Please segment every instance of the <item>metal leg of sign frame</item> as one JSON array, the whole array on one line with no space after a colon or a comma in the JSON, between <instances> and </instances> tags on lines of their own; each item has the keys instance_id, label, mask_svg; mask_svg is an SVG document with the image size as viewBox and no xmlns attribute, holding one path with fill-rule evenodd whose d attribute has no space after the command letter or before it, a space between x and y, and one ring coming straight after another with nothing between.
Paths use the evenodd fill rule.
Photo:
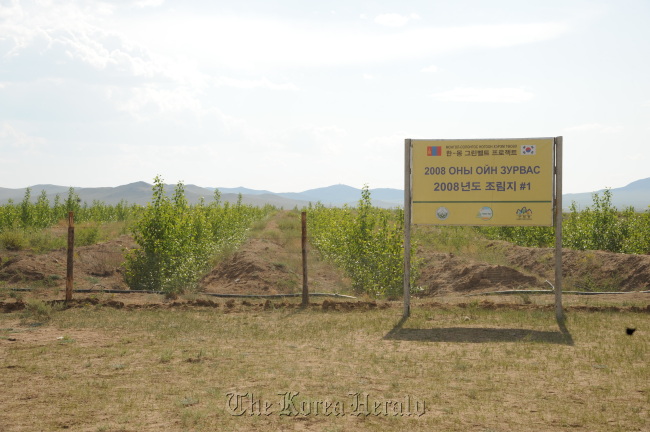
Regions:
<instances>
[{"instance_id":1,"label":"metal leg of sign frame","mask_svg":"<svg viewBox=\"0 0 650 432\"><path fill-rule=\"evenodd\" d=\"M410 314L410 268L411 264L410 260L411 240L411 139L405 139L405 151L404 204L404 228L405 232L404 245L404 274L403 278L404 304L403 318L408 318Z\"/></svg>"},{"instance_id":2,"label":"metal leg of sign frame","mask_svg":"<svg viewBox=\"0 0 650 432\"><path fill-rule=\"evenodd\" d=\"M555 216L554 220L555 230L555 284L554 288L555 296L555 306L556 320L561 324L565 319L562 303L562 222L563 218L562 207L562 151L563 137L555 137Z\"/></svg>"}]
</instances>

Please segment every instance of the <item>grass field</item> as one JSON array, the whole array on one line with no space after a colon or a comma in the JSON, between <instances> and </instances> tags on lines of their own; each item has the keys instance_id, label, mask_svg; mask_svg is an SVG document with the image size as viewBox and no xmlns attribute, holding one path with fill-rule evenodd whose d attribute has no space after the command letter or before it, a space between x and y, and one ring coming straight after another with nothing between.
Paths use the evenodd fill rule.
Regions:
<instances>
[{"instance_id":1,"label":"grass field","mask_svg":"<svg viewBox=\"0 0 650 432\"><path fill-rule=\"evenodd\" d=\"M565 331L558 329L552 310L485 307L485 303L473 302L464 307L415 302L411 319L401 321L401 303L370 305L349 310L324 309L321 301L304 311L292 303L237 302L211 307L125 310L93 305L62 310L34 301L25 311L0 314L0 431L229 431L274 430L337 431L358 430L385 431L641 431L650 428L649 314L645 313L569 311ZM625 335L628 326L639 328L632 336Z\"/></svg>"}]
</instances>

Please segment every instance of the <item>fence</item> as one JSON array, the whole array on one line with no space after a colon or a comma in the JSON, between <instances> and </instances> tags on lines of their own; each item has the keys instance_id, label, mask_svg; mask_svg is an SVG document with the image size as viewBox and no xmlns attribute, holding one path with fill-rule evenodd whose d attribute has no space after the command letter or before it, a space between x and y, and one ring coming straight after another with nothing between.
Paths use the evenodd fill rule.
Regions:
<instances>
[{"instance_id":1,"label":"fence","mask_svg":"<svg viewBox=\"0 0 650 432\"><path fill-rule=\"evenodd\" d=\"M303 297L304 286L308 288L308 297L323 294L354 293L351 282L342 270L324 260L318 251L310 247L311 236L302 235L302 215L295 211L287 211L250 229L247 242L240 248L223 254L199 281L197 293L222 297L237 296L271 297L284 296ZM423 227L416 230L415 237L421 244L415 256L421 269L412 294L416 297L464 296L500 291L516 294L532 295L550 288L545 280L552 280L552 253L551 249L518 247L504 242L487 240L474 230L463 227ZM73 214L68 221L68 227L54 227L59 242L66 236L71 247L40 254L3 254L0 275L3 284L22 290L21 286L53 288L62 286L62 278L65 273L65 298L68 302L76 293L85 292L99 293L135 292L124 283L124 254L137 247L132 238L124 235L107 242L94 244L86 241L84 232L89 228L83 223L76 226ZM575 291L584 293L647 291L650 278L650 256L615 254L599 251L580 251L564 250L566 293Z\"/></svg>"},{"instance_id":2,"label":"fence","mask_svg":"<svg viewBox=\"0 0 650 432\"><path fill-rule=\"evenodd\" d=\"M200 294L219 297L301 297L303 306L308 305L310 296L328 296L354 298L333 292L309 292L310 279L316 287L331 291L344 288L341 274L330 268L323 272L322 267L326 265L317 254L309 254L307 230L307 213L301 213L300 233L276 235L273 230L250 235L245 246L222 257L223 261L209 270L199 282L201 289ZM74 213L70 212L68 220L68 243L67 252L66 301L72 300L73 292L138 293L149 293L162 294L162 291L129 290L123 280L123 264L125 252L138 246L127 238L121 243L115 241L96 245L84 246L75 250L74 235ZM76 289L74 276L75 266L82 278ZM314 277L309 279L310 257L315 259L312 265ZM327 282L327 274L333 274Z\"/></svg>"}]
</instances>

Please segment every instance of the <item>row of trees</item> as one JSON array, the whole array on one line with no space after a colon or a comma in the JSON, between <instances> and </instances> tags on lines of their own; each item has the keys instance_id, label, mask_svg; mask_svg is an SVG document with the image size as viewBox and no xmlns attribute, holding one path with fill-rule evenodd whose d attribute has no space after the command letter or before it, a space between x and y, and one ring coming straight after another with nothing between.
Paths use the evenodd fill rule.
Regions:
<instances>
[{"instance_id":1,"label":"row of trees","mask_svg":"<svg viewBox=\"0 0 650 432\"><path fill-rule=\"evenodd\" d=\"M221 203L219 190L215 191L214 199L209 205L202 201L198 204L190 206L186 198L183 183L178 183L171 198L165 193L163 180L157 176L154 181L152 199L134 225L132 231L139 248L132 251L126 256L126 282L132 289L161 290L171 294L194 289L199 279L212 263L215 256L229 248L235 248L246 239L246 232L254 220L260 219L274 209L270 206L262 208L245 205L241 203L241 194L236 204Z\"/></svg>"},{"instance_id":2,"label":"row of trees","mask_svg":"<svg viewBox=\"0 0 650 432\"><path fill-rule=\"evenodd\" d=\"M389 210L373 207L371 203L371 193L366 185L362 190L362 195L356 208L345 206L341 208L329 208L319 204L310 208L308 221L311 243L325 258L344 270L347 276L351 279L353 289L357 292L367 293L376 296L399 297L403 289L403 276L404 250L403 246L404 232L403 213L401 209ZM418 273L418 262L415 258L415 244L410 252L412 257L411 287L415 285Z\"/></svg>"},{"instance_id":3,"label":"row of trees","mask_svg":"<svg viewBox=\"0 0 650 432\"><path fill-rule=\"evenodd\" d=\"M563 217L563 247L579 250L601 250L621 253L638 254L650 254L650 210L641 213L636 211L631 207L619 211L611 202L612 195L610 190L605 190L602 195L593 194L593 205L579 211L575 202L570 205L570 212ZM487 237L509 241L522 246L543 247L551 247L554 243L554 231L552 227L477 227L479 231Z\"/></svg>"},{"instance_id":4,"label":"row of trees","mask_svg":"<svg viewBox=\"0 0 650 432\"><path fill-rule=\"evenodd\" d=\"M141 211L141 206L128 204L124 199L116 205L112 206L96 200L90 205L83 203L72 187L71 187L66 198L56 195L52 204L43 189L37 199L33 201L31 188L27 188L23 200L19 203L14 203L11 199L7 204L0 206L0 232L13 229L41 229L50 227L67 218L68 212L73 211L77 222L93 221L98 222L124 221L136 218Z\"/></svg>"}]
</instances>

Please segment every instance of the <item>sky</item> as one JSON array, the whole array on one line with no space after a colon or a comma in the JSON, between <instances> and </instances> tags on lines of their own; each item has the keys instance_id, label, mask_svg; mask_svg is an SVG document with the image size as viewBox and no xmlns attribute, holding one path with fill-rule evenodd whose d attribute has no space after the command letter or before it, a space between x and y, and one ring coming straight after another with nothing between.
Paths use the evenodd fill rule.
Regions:
<instances>
[{"instance_id":1,"label":"sky","mask_svg":"<svg viewBox=\"0 0 650 432\"><path fill-rule=\"evenodd\" d=\"M337 0L316 2L300 0L200 0L34 1L0 0L0 187L19 188L39 184L85 187L115 186L162 177L166 183L182 182L207 187L244 187L291 193L336 184L376 188L404 188L404 139L530 138L564 136L564 193L570 193L620 187L650 174L650 0L544 0L440 1Z\"/></svg>"}]
</instances>

